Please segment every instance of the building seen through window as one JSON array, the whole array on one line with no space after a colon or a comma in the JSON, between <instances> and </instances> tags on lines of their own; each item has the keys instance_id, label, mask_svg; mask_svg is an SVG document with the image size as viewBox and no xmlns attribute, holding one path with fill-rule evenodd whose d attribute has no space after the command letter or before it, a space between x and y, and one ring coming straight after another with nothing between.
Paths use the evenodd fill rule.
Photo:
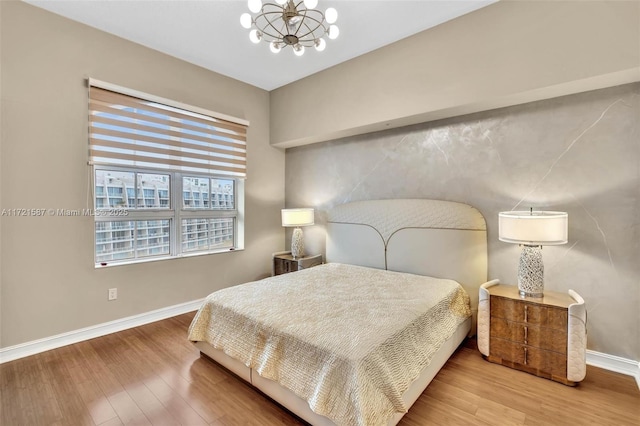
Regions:
<instances>
[{"instance_id":1,"label":"building seen through window","mask_svg":"<svg viewBox=\"0 0 640 426\"><path fill-rule=\"evenodd\" d=\"M97 211L119 209L128 213L146 212L148 214L158 211L172 212L171 197L172 176L181 186L182 202L179 210L189 213L189 217L180 217L180 247L182 253L188 253L229 248L234 246L235 217L190 217L198 212L227 211L235 211L235 181L231 179L200 177L184 177L177 179L175 173L149 173L118 171L97 169L95 175L95 206ZM120 261L155 256L167 256L171 254L171 223L175 217L159 220L102 220L96 222L96 262Z\"/></svg>"}]
</instances>

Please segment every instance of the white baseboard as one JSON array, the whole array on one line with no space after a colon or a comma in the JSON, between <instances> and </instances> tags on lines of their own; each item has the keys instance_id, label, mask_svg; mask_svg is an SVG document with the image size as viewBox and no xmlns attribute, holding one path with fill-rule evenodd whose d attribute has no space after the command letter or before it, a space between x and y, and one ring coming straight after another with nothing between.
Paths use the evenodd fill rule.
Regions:
<instances>
[{"instance_id":1,"label":"white baseboard","mask_svg":"<svg viewBox=\"0 0 640 426\"><path fill-rule=\"evenodd\" d=\"M205 299L200 299L132 316L61 334L0 349L0 364L61 347L150 323L197 310ZM590 365L634 377L640 389L640 363L635 361L587 349L586 363Z\"/></svg>"},{"instance_id":2,"label":"white baseboard","mask_svg":"<svg viewBox=\"0 0 640 426\"><path fill-rule=\"evenodd\" d=\"M0 364L43 352L87 340L139 326L186 313L197 310L205 299L200 299L193 301L184 303L104 323L73 331L0 349Z\"/></svg>"},{"instance_id":3,"label":"white baseboard","mask_svg":"<svg viewBox=\"0 0 640 426\"><path fill-rule=\"evenodd\" d=\"M639 362L603 353L590 350L587 350L586 359L586 364L596 367L634 377L640 390L640 364Z\"/></svg>"}]
</instances>

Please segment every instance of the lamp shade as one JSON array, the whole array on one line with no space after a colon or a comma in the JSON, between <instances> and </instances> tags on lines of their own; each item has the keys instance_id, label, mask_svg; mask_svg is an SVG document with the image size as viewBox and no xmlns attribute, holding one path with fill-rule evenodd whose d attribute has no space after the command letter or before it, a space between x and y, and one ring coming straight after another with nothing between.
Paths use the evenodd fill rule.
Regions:
<instances>
[{"instance_id":1,"label":"lamp shade","mask_svg":"<svg viewBox=\"0 0 640 426\"><path fill-rule=\"evenodd\" d=\"M568 239L568 214L564 212L544 211L511 211L499 213L499 240L504 242L529 245L533 246L552 245L558 245L567 243Z\"/></svg>"},{"instance_id":2,"label":"lamp shade","mask_svg":"<svg viewBox=\"0 0 640 426\"><path fill-rule=\"evenodd\" d=\"M281 209L282 225L284 227L294 227L307 226L314 225L314 209L310 208L301 208L297 209Z\"/></svg>"}]
</instances>

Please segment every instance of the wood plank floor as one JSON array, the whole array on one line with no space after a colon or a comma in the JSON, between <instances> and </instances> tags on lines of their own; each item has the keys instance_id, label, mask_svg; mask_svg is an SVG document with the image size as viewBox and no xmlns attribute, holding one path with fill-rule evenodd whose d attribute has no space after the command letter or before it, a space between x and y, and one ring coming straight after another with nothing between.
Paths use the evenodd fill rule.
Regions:
<instances>
[{"instance_id":1,"label":"wood plank floor","mask_svg":"<svg viewBox=\"0 0 640 426\"><path fill-rule=\"evenodd\" d=\"M31 425L206 425L224 426L247 425L299 425L303 423L263 395L199 353L186 338L186 331L193 317L192 313L176 317L0 365L1 407L0 424L8 426ZM457 351L399 424L408 425L640 425L640 393L634 379L588 366L587 378L576 389L484 361L476 349L474 340L469 340Z\"/></svg>"}]
</instances>

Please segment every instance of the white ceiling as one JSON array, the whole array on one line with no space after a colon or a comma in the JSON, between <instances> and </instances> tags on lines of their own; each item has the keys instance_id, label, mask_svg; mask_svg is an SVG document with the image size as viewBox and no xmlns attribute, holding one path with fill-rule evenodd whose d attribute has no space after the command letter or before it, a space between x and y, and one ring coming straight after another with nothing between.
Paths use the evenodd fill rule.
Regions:
<instances>
[{"instance_id":1,"label":"white ceiling","mask_svg":"<svg viewBox=\"0 0 640 426\"><path fill-rule=\"evenodd\" d=\"M216 72L267 90L272 90L388 44L493 3L498 0L401 0L391 1L373 0L319 0L318 8L335 7L338 11L339 38L335 40L327 40L327 47L322 53L309 48L302 57L295 56L289 47L278 54L271 53L267 43L254 44L249 41L248 31L239 24L239 16L248 10L246 0L22 0L31 4Z\"/></svg>"}]
</instances>

